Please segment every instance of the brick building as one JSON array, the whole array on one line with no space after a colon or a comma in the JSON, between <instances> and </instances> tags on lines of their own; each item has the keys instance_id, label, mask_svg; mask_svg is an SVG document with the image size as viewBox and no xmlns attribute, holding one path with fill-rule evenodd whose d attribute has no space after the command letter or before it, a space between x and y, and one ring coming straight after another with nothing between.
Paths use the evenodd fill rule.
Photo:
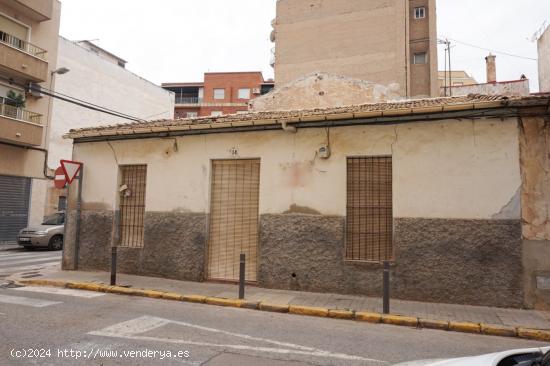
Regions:
<instances>
[{"instance_id":1,"label":"brick building","mask_svg":"<svg viewBox=\"0 0 550 366\"><path fill-rule=\"evenodd\" d=\"M265 81L261 72L214 72L212 73L204 73L204 82L163 83L162 87L176 94L175 118L190 118L204 116L215 116L227 114L234 114L248 110L248 104L249 100L267 93L273 88L274 84L272 80Z\"/></svg>"}]
</instances>

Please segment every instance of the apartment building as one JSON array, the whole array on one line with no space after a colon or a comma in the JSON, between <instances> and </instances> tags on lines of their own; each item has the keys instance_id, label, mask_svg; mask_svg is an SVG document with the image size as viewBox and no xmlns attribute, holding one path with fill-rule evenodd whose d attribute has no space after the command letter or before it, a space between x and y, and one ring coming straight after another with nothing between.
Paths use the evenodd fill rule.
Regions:
<instances>
[{"instance_id":1,"label":"apartment building","mask_svg":"<svg viewBox=\"0 0 550 366\"><path fill-rule=\"evenodd\" d=\"M265 81L261 72L209 72L204 74L204 82L163 83L162 87L176 94L175 118L190 118L204 116L218 116L228 114L233 114L246 111L248 110L248 103L250 100L267 93L274 87L274 82L270 80Z\"/></svg>"},{"instance_id":2,"label":"apartment building","mask_svg":"<svg viewBox=\"0 0 550 366\"><path fill-rule=\"evenodd\" d=\"M438 96L436 12L436 1L432 0L279 0L277 4L277 16L272 24L274 29L270 39L275 42L273 65L275 70L275 78L277 87L293 81L305 75L316 73L329 73L373 82L384 85L397 84L400 95L405 97Z\"/></svg>"},{"instance_id":3,"label":"apartment building","mask_svg":"<svg viewBox=\"0 0 550 366\"><path fill-rule=\"evenodd\" d=\"M54 89L57 72L56 65L61 4L56 0L0 0L0 243L13 241L18 230L30 223L40 223L44 212L43 203L35 202L31 197L31 193L46 193L46 175L50 174L47 165L48 146L51 118L51 98L46 94L48 90ZM39 91L44 88L44 93Z\"/></svg>"},{"instance_id":4,"label":"apartment building","mask_svg":"<svg viewBox=\"0 0 550 366\"><path fill-rule=\"evenodd\" d=\"M58 64L68 70L67 74L58 76L56 82L56 92L95 104L140 120L163 119L172 119L174 115L174 94L147 80L131 72L125 68L127 61L89 41L72 41L59 36ZM72 144L61 137L68 129L92 125L99 126L132 121L123 117L108 114L95 110L88 109L59 99L52 99L52 120L49 135L49 145L48 166L54 168L60 165L60 159L72 159ZM67 189L57 189L50 180L45 198L39 198L45 201L45 214L65 209ZM34 200L39 201L38 197Z\"/></svg>"}]
</instances>

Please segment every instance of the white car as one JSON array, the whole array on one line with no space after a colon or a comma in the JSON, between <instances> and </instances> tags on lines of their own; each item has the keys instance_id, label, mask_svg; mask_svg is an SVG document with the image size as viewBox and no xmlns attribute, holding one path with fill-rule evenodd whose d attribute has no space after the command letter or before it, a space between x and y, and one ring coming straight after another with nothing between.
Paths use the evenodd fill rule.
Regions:
<instances>
[{"instance_id":1,"label":"white car","mask_svg":"<svg viewBox=\"0 0 550 366\"><path fill-rule=\"evenodd\" d=\"M550 347L539 348L519 349L477 356L448 359L423 360L401 363L394 366L550 366Z\"/></svg>"}]
</instances>

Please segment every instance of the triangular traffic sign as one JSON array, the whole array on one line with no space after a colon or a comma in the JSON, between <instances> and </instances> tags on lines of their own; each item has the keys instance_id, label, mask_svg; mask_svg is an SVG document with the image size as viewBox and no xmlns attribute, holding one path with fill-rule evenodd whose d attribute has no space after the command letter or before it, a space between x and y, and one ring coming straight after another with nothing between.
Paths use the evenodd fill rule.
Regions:
<instances>
[{"instance_id":1,"label":"triangular traffic sign","mask_svg":"<svg viewBox=\"0 0 550 366\"><path fill-rule=\"evenodd\" d=\"M65 160L61 160L60 163L68 183L70 185L80 170L82 166L82 163L80 162Z\"/></svg>"}]
</instances>

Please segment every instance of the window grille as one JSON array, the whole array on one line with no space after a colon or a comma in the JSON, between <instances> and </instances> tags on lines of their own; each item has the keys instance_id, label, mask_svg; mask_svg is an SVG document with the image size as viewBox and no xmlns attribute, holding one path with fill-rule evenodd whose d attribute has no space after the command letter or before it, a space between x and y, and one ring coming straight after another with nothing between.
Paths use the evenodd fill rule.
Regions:
<instances>
[{"instance_id":1,"label":"window grille","mask_svg":"<svg viewBox=\"0 0 550 366\"><path fill-rule=\"evenodd\" d=\"M146 181L147 169L147 165L126 165L120 167L121 171L121 181L119 189L120 199L120 246L138 248L143 247L144 220L145 206Z\"/></svg>"},{"instance_id":2,"label":"window grille","mask_svg":"<svg viewBox=\"0 0 550 366\"><path fill-rule=\"evenodd\" d=\"M393 259L393 228L392 205L392 157L379 156L381 157L348 157L347 162L347 207L346 230L346 260L373 261L378 262Z\"/></svg>"}]
</instances>

